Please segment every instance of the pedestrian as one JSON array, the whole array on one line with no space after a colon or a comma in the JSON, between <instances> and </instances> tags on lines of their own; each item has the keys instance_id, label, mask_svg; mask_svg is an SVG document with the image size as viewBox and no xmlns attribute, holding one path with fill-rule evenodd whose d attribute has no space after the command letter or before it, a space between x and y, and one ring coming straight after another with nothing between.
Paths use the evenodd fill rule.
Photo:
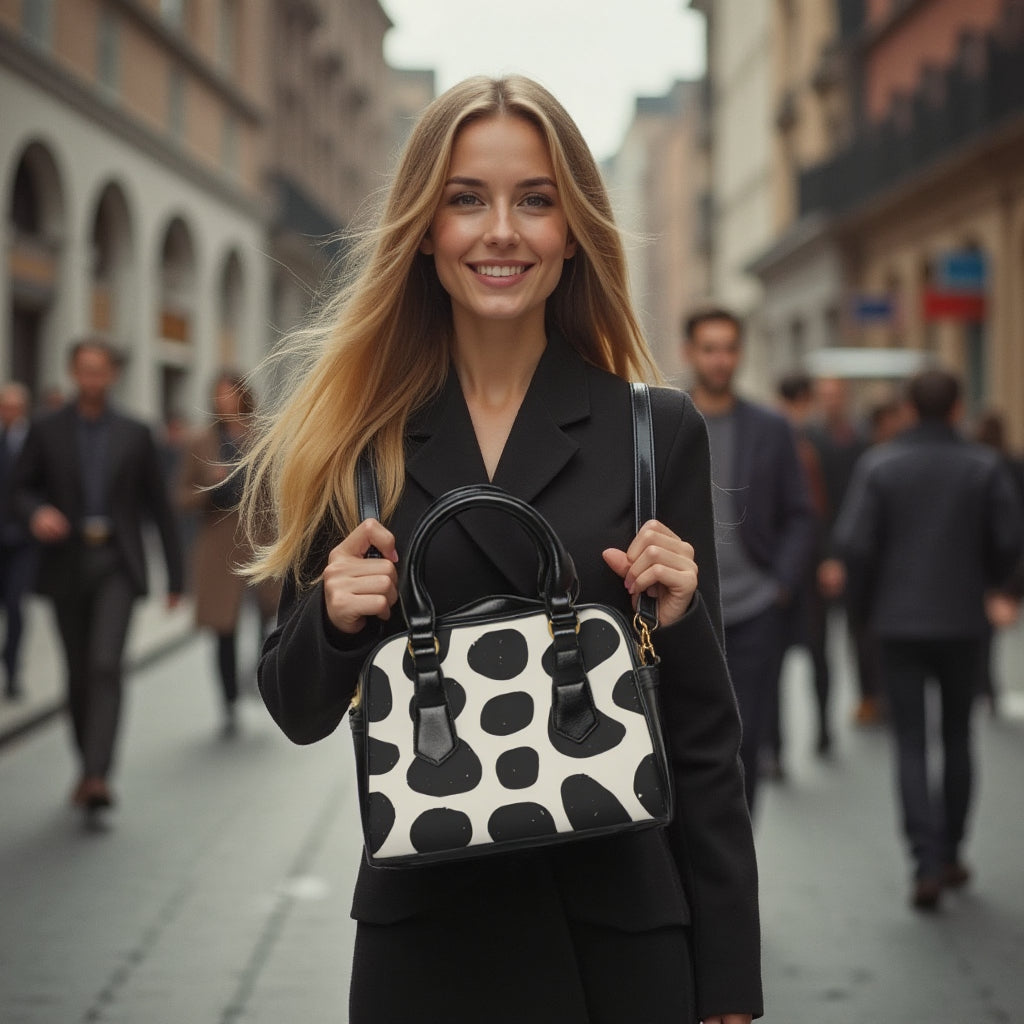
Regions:
<instances>
[{"instance_id":1,"label":"pedestrian","mask_svg":"<svg viewBox=\"0 0 1024 1024\"><path fill-rule=\"evenodd\" d=\"M819 556L817 572L819 592L827 605L825 646L828 646L828 626L831 608L844 604L845 576L842 561L837 556L831 541L836 519L858 460L870 443L852 417L847 380L836 377L824 377L815 380L815 396L819 416L808 427L806 435L817 450L824 480L829 512L825 526L825 545ZM880 696L876 652L873 639L864 623L858 622L845 606L847 630L853 651L859 698L854 714L854 723L864 726L878 724L884 717L883 703Z\"/></svg>"},{"instance_id":2,"label":"pedestrian","mask_svg":"<svg viewBox=\"0 0 1024 1024\"><path fill-rule=\"evenodd\" d=\"M896 438L866 454L858 465L836 527L836 543L846 563L850 601L878 638L882 674L895 741L897 776L905 835L914 864L911 904L924 911L937 907L944 886L959 887L970 878L961 856L972 793L971 713L985 626L985 590L1003 583L1017 563L1024 545L1024 515L1008 471L996 452L962 438L954 427L961 409L959 380L943 370L928 370L910 380L909 397L920 422ZM941 700L942 792L939 798L930 793L925 690L930 680L938 684Z\"/></svg>"},{"instance_id":3,"label":"pedestrian","mask_svg":"<svg viewBox=\"0 0 1024 1024\"><path fill-rule=\"evenodd\" d=\"M264 581L251 588L238 572L255 554L240 528L238 508L242 492L242 476L234 472L248 443L256 410L255 396L241 374L225 370L215 380L212 393L214 423L194 437L184 458L178 486L179 504L183 512L200 517L193 552L192 578L195 598L195 620L198 628L210 630L216 638L216 660L223 710L222 735L227 738L236 735L239 686L237 635L245 591L253 590L260 621L259 642L261 646L266 628L272 622L281 589L274 581Z\"/></svg>"},{"instance_id":4,"label":"pedestrian","mask_svg":"<svg viewBox=\"0 0 1024 1024\"><path fill-rule=\"evenodd\" d=\"M826 757L832 751L832 735L830 719L831 670L827 648L827 624L830 607L819 588L817 567L826 554L827 531L830 518L828 497L817 449L806 434L814 409L813 381L808 374L792 373L780 378L777 388L780 410L793 429L815 517L815 557L809 561L799 588L791 605L789 628L786 635L790 645L804 646L810 656L816 715L815 751L819 756ZM780 700L774 710L770 751L775 765L783 764L783 748Z\"/></svg>"},{"instance_id":5,"label":"pedestrian","mask_svg":"<svg viewBox=\"0 0 1024 1024\"><path fill-rule=\"evenodd\" d=\"M979 664L978 693L988 704L990 712L995 716L999 713L999 687L996 683L994 671L994 646L996 630L1014 625L1019 620L1021 600L1024 596L1024 559L1001 588L991 591L986 598L986 627L983 639L983 649ZM974 432L974 440L995 450L1008 468L1022 503L1024 503L1024 461L1013 456L1006 441L1003 417L999 413L990 410L979 417Z\"/></svg>"},{"instance_id":6,"label":"pedestrian","mask_svg":"<svg viewBox=\"0 0 1024 1024\"><path fill-rule=\"evenodd\" d=\"M147 593L147 569L142 536L142 519L151 518L159 532L167 568L169 609L176 606L181 588L182 566L172 506L162 477L155 444L148 426L115 410L109 399L120 365L115 351L103 340L88 337L73 345L68 363L77 393L64 407L33 422L15 468L14 497L16 512L42 546L36 590L51 598L66 660L68 704L81 772L71 798L74 805L92 812L111 806L115 799L109 783L122 704L122 654L135 599Z\"/></svg>"},{"instance_id":7,"label":"pedestrian","mask_svg":"<svg viewBox=\"0 0 1024 1024\"><path fill-rule=\"evenodd\" d=\"M381 636L405 632L395 605L397 573L415 522L436 497L459 485L492 482L533 505L553 526L571 553L586 600L606 602L631 615L636 593L649 589L658 597L661 697L672 751L677 813L666 829L441 865L390 870L360 866L352 913L358 922L350 995L350 1021L510 1022L747 1022L761 1013L756 867L738 760L739 724L722 651L705 429L685 394L657 387L653 397L659 516L634 536L634 462L628 378L655 373L629 300L624 252L597 165L573 121L551 94L527 78L468 79L432 102L411 134L358 274L329 307L319 329L322 352L250 456L246 514L258 517L268 504L276 513L276 540L261 551L251 570L256 577L285 575L278 627L267 640L259 671L260 690L275 720L295 742L312 742L332 732L346 712L364 658ZM536 553L527 537L481 515L439 535L430 592L439 614L491 593L536 592ZM383 522L357 519L356 458L369 443L380 473ZM362 558L373 545L384 558Z\"/></svg>"},{"instance_id":8,"label":"pedestrian","mask_svg":"<svg viewBox=\"0 0 1024 1024\"><path fill-rule=\"evenodd\" d=\"M20 674L20 651L24 624L23 603L34 582L38 556L36 543L27 529L14 515L11 502L13 469L29 428L28 410L31 402L28 388L17 382L9 382L0 387L0 589L6 629L3 657L5 675L4 696L13 702L22 696Z\"/></svg>"},{"instance_id":9,"label":"pedestrian","mask_svg":"<svg viewBox=\"0 0 1024 1024\"><path fill-rule=\"evenodd\" d=\"M691 314L683 324L683 354L694 375L692 398L706 421L710 443L716 530L727 659L743 725L742 756L748 805L753 812L763 753L770 744L786 637L787 619L813 554L815 539L815 516L792 428L779 413L738 396L734 384L743 353L742 323L736 315L723 308L707 308ZM782 765L767 763L765 773L780 778Z\"/></svg>"}]
</instances>

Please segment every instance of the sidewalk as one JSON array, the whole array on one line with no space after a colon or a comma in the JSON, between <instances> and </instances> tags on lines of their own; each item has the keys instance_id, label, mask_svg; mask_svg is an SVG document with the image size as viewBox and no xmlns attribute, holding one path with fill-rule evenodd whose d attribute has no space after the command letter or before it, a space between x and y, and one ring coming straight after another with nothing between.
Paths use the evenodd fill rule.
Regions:
<instances>
[{"instance_id":1,"label":"sidewalk","mask_svg":"<svg viewBox=\"0 0 1024 1024\"><path fill-rule=\"evenodd\" d=\"M26 602L26 620L21 652L21 698L15 702L0 698L0 746L59 711L65 701L65 671L63 653L49 601L33 595ZM192 601L185 599L173 612L167 609L163 572L151 571L151 594L136 605L126 647L126 668L128 673L194 637Z\"/></svg>"}]
</instances>

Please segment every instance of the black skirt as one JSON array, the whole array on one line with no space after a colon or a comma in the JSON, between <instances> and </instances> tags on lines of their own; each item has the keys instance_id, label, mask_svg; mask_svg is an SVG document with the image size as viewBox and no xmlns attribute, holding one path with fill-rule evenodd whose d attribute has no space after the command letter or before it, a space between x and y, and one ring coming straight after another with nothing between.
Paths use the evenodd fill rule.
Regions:
<instances>
[{"instance_id":1,"label":"black skirt","mask_svg":"<svg viewBox=\"0 0 1024 1024\"><path fill-rule=\"evenodd\" d=\"M502 891L477 893L451 907L385 925L358 923L350 995L350 1024L554 1024L690 1024L697 1021L688 928L680 925L631 932L601 924L567 919L551 874L537 869Z\"/></svg>"}]
</instances>

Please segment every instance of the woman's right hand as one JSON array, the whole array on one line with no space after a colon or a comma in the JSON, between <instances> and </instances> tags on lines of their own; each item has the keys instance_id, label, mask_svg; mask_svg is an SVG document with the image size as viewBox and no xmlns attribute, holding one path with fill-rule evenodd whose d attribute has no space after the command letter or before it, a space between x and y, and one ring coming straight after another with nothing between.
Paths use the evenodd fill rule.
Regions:
<instances>
[{"instance_id":1,"label":"woman's right hand","mask_svg":"<svg viewBox=\"0 0 1024 1024\"><path fill-rule=\"evenodd\" d=\"M390 619L391 609L398 599L396 563L398 559L394 535L375 519L366 519L331 551L322 575L326 610L331 623L344 634L356 634L365 627L367 618L375 616L383 620ZM372 546L381 553L382 558L365 558L366 554Z\"/></svg>"}]
</instances>

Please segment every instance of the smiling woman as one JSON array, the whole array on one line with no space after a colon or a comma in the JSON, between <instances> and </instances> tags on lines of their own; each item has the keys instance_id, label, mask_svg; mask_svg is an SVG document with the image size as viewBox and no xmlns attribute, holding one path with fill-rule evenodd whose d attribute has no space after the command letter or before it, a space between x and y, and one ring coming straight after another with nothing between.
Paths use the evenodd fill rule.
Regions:
<instances>
[{"instance_id":1,"label":"smiling woman","mask_svg":"<svg viewBox=\"0 0 1024 1024\"><path fill-rule=\"evenodd\" d=\"M628 295L624 253L596 164L575 124L551 94L527 78L469 79L430 105L411 136L358 274L309 333L320 345L311 367L248 455L246 514L255 541L269 505L276 537L249 567L252 577L285 576L277 628L267 640L259 670L260 692L277 723L296 742L309 743L332 733L350 704L366 658L380 639L403 631L397 610L399 567L425 509L456 487L490 482L536 508L566 544L587 601L605 603L630 619L643 592L656 599L663 683L659 702L667 726L677 810L668 827L479 860L393 870L361 865L352 911L358 923L350 1002L351 1023L413 1020L449 1024L621 1024L625 1021L745 1024L761 1012L756 867L738 760L739 723L722 651L707 434L687 396L661 387L652 391L659 516L636 529L630 379L655 374ZM485 513L438 532L427 568L434 607L440 616L487 594L534 593L537 579L534 543L488 521ZM486 758L456 746L449 771L466 762L516 792L517 808L543 806L550 780L508 770L523 751L519 717L502 704L500 733L509 747ZM383 521L358 516L356 460L365 449L380 470ZM417 778L424 765L394 748L378 769Z\"/></svg>"}]
</instances>

